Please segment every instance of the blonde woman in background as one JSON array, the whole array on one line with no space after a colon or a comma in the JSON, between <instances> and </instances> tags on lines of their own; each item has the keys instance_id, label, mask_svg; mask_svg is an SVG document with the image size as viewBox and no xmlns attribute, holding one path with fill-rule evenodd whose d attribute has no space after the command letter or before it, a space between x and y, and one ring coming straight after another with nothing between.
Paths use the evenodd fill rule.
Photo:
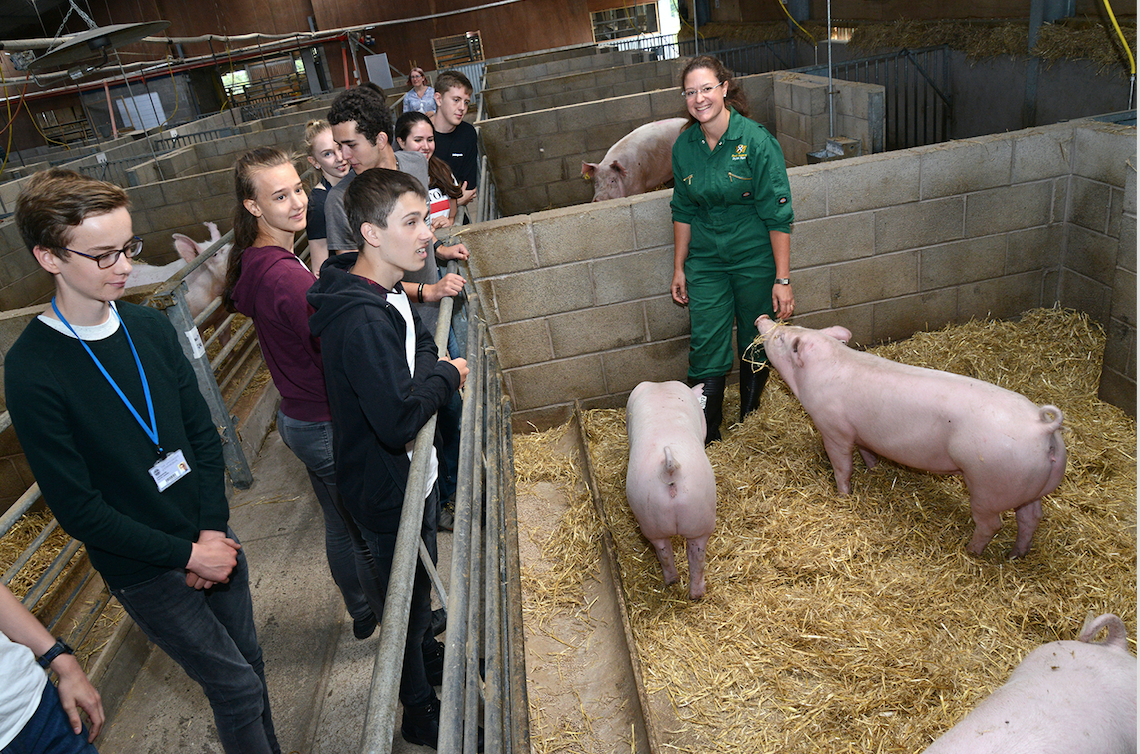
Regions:
<instances>
[{"instance_id":1,"label":"blonde woman in background","mask_svg":"<svg viewBox=\"0 0 1140 754\"><path fill-rule=\"evenodd\" d=\"M310 267L314 275L319 276L321 266L328 257L328 251L324 207L328 191L345 177L351 169L348 161L343 159L339 146L333 138L330 124L324 120L313 120L306 125L305 144L308 162L315 168L321 171L321 180L310 193L307 218L307 230L310 254Z\"/></svg>"}]
</instances>

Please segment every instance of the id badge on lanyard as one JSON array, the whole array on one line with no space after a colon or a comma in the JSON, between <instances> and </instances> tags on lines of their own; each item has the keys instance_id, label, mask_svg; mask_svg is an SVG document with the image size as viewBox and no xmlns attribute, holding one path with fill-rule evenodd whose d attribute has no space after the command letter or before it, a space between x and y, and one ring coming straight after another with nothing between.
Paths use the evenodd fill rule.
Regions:
<instances>
[{"instance_id":1,"label":"id badge on lanyard","mask_svg":"<svg viewBox=\"0 0 1140 754\"><path fill-rule=\"evenodd\" d=\"M65 325L87 352L100 371L157 449L158 459L150 468L149 472L161 493L191 471L181 448L172 452L165 452L159 441L157 427L149 385L142 364L125 323L112 304L111 308L119 320L127 339L139 373L149 417L149 423L144 420L87 344L79 336L59 310L53 296L52 307L57 317Z\"/></svg>"}]
</instances>

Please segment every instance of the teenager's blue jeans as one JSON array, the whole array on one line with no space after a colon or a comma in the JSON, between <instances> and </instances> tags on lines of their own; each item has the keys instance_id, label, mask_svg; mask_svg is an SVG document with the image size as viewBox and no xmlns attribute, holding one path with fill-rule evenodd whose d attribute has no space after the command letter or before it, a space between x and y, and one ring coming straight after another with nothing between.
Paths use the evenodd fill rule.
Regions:
<instances>
[{"instance_id":1,"label":"teenager's blue jeans","mask_svg":"<svg viewBox=\"0 0 1140 754\"><path fill-rule=\"evenodd\" d=\"M0 754L97 754L97 749L87 741L88 731L85 725L80 735L74 734L69 720L61 705L55 685L49 682L43 690L39 705L33 715L13 740L1 750Z\"/></svg>"},{"instance_id":2,"label":"teenager's blue jeans","mask_svg":"<svg viewBox=\"0 0 1140 754\"><path fill-rule=\"evenodd\" d=\"M248 565L244 553L240 551L229 582L202 591L187 586L184 569L174 569L142 583L111 591L149 639L180 665L191 679L200 684L211 705L220 741L227 754L279 754L270 708L261 649L257 639L250 593ZM227 529L227 536L237 540L232 531Z\"/></svg>"},{"instance_id":3,"label":"teenager's blue jeans","mask_svg":"<svg viewBox=\"0 0 1140 754\"><path fill-rule=\"evenodd\" d=\"M424 666L423 647L425 640L435 638L428 636L431 620L431 582L418 556L409 615L409 620L399 692L400 701L405 707L423 705L435 694L428 682ZM377 584L385 597L394 556L396 532L374 532L362 526L360 530L374 558L378 579ZM421 536L433 560L437 560L437 541L436 532L439 496L437 486L432 491L425 500L425 510L421 528ZM377 618L382 620L382 615L377 612Z\"/></svg>"},{"instance_id":4,"label":"teenager's blue jeans","mask_svg":"<svg viewBox=\"0 0 1140 754\"><path fill-rule=\"evenodd\" d=\"M305 465L311 483L324 517L326 554L333 579L342 594L347 610L354 620L366 619L372 612L362 582L374 578L375 570L371 555L349 513L344 508L336 487L332 422L308 422L290 418L279 411L277 415L277 429L284 443Z\"/></svg>"}]
</instances>

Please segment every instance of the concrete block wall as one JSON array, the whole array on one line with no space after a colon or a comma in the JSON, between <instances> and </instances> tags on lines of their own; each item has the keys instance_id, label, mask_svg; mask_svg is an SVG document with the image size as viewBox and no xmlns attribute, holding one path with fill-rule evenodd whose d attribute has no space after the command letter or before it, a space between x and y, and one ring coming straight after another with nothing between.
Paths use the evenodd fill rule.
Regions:
<instances>
[{"instance_id":1,"label":"concrete block wall","mask_svg":"<svg viewBox=\"0 0 1140 754\"><path fill-rule=\"evenodd\" d=\"M581 178L581 162L598 162L615 142L635 128L651 121L684 115L684 107L675 87L500 118L485 119L477 123L492 168L501 209L504 216L528 213L589 202L593 195L592 183ZM772 74L759 74L738 79L747 93L756 120L773 130Z\"/></svg>"},{"instance_id":2,"label":"concrete block wall","mask_svg":"<svg viewBox=\"0 0 1140 754\"><path fill-rule=\"evenodd\" d=\"M1100 391L1101 398L1119 406L1135 416L1137 348L1136 271L1136 128L1085 120L1075 132L1072 147L1073 176L1069 188L1069 220L1060 276L1060 302L1064 306L1086 311L1104 327L1107 337Z\"/></svg>"},{"instance_id":3,"label":"concrete block wall","mask_svg":"<svg viewBox=\"0 0 1140 754\"><path fill-rule=\"evenodd\" d=\"M191 145L193 149L198 172L209 172L217 170L232 169L237 157L249 150L264 146L276 147L287 152L302 152L305 126L309 119L303 115L299 118L295 118L293 123L266 130L262 129L255 129L250 132Z\"/></svg>"},{"instance_id":4,"label":"concrete block wall","mask_svg":"<svg viewBox=\"0 0 1140 754\"><path fill-rule=\"evenodd\" d=\"M501 87L483 89L488 117L504 117L530 111L583 103L677 86L680 64L678 60L658 60L611 68L573 73L551 78L525 81Z\"/></svg>"},{"instance_id":5,"label":"concrete block wall","mask_svg":"<svg viewBox=\"0 0 1140 754\"><path fill-rule=\"evenodd\" d=\"M147 133L133 132L122 135L116 139L104 141L97 146L86 146L63 153L52 152L51 161L59 159L62 154L74 154L76 159L60 165L72 169L97 165L99 159L97 155L102 154L109 160L114 160L151 154L152 149L148 138L169 138L172 134L171 130L156 128ZM239 111L225 111L183 124L174 129L179 134L193 133L225 127L234 127L235 121L240 126L243 120ZM0 205L11 210L20 191L32 171L22 171L22 178L0 184Z\"/></svg>"},{"instance_id":6,"label":"concrete block wall","mask_svg":"<svg viewBox=\"0 0 1140 754\"><path fill-rule=\"evenodd\" d=\"M599 48L593 44L579 44L501 57L486 62L486 70L489 75L496 76L500 73L552 62L560 61L576 57L591 56L598 54ZM492 85L490 79L487 84Z\"/></svg>"},{"instance_id":7,"label":"concrete block wall","mask_svg":"<svg viewBox=\"0 0 1140 754\"><path fill-rule=\"evenodd\" d=\"M639 50L619 51L601 51L590 46L586 52L581 52L574 48L567 50L576 54L554 57L538 56L526 59L525 63L519 64L515 61L504 61L487 65L486 75L486 87L499 87L536 80L557 77L577 72L610 68L643 62L647 58L645 53Z\"/></svg>"},{"instance_id":8,"label":"concrete block wall","mask_svg":"<svg viewBox=\"0 0 1140 754\"><path fill-rule=\"evenodd\" d=\"M1127 176L1130 154L1117 150L1115 140L1095 136L1089 127L1071 123L790 169L796 216L792 245L792 275L797 301L796 323L811 327L840 324L852 330L856 344L868 345L975 318L1013 318L1027 309L1061 302L1066 239L1080 234L1069 199L1076 169L1096 183L1111 183L1113 175ZM567 418L576 399L591 407L623 405L629 390L642 380L683 379L687 368L688 313L673 304L667 292L672 273L671 190L634 197L549 211L471 226L464 239L472 250L471 267L513 403L515 430L551 426ZM1104 221L1118 226L1120 281L1105 297L1121 322L1135 321L1135 256L1124 253L1126 239L1135 239L1135 173L1129 200L1126 182L1118 200L1104 195L1120 219ZM1085 151L1078 168L1073 157Z\"/></svg>"},{"instance_id":9,"label":"concrete block wall","mask_svg":"<svg viewBox=\"0 0 1140 754\"><path fill-rule=\"evenodd\" d=\"M826 78L796 73L777 72L773 74L775 103L775 133L789 166L807 165L807 153L824 149L831 132ZM857 139L862 145L863 154L881 153L885 148L885 91L883 86L835 80L835 136Z\"/></svg>"},{"instance_id":10,"label":"concrete block wall","mask_svg":"<svg viewBox=\"0 0 1140 754\"><path fill-rule=\"evenodd\" d=\"M233 172L232 164L225 169L195 174L128 189L134 233L144 239L143 260L153 264L161 264L177 259L170 236L177 231L197 240L205 240L209 235L202 223L215 222L223 234L231 228L235 204L233 192Z\"/></svg>"},{"instance_id":11,"label":"concrete block wall","mask_svg":"<svg viewBox=\"0 0 1140 754\"><path fill-rule=\"evenodd\" d=\"M178 258L170 238L175 231L199 240L207 239L208 233L201 223L209 221L217 223L222 234L231 228L234 207L232 165L226 169L184 177L126 189L130 199L134 233L144 239L143 260L156 264L163 264ZM14 222L10 219L0 225L0 312L15 309L47 301L53 292L51 277L44 273L22 242Z\"/></svg>"},{"instance_id":12,"label":"concrete block wall","mask_svg":"<svg viewBox=\"0 0 1140 754\"><path fill-rule=\"evenodd\" d=\"M688 324L686 312L673 304L667 291L672 272L672 228L668 205L669 190L624 199L508 218L472 226L465 237L471 250L487 249L489 253L472 255L471 268L513 403L516 430L551 426L565 419L576 397L591 406L615 405L642 379L666 380L683 374L687 357Z\"/></svg>"}]
</instances>

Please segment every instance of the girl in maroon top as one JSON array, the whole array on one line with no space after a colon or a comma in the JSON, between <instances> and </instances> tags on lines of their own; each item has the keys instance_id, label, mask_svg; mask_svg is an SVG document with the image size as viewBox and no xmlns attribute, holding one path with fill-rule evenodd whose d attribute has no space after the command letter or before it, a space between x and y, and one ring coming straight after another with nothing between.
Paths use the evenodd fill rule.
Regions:
<instances>
[{"instance_id":1,"label":"girl in maroon top","mask_svg":"<svg viewBox=\"0 0 1140 754\"><path fill-rule=\"evenodd\" d=\"M235 165L236 206L234 224L234 247L230 254L223 300L229 310L239 312L253 319L263 356L282 398L276 424L282 440L304 463L324 516L326 531L326 552L332 574L353 620L355 637L362 640L372 634L378 622L372 604L382 608L382 600L370 586L376 581L373 560L349 514L343 508L336 486L332 427L322 367L319 341L311 335L308 319L312 312L305 295L316 279L311 270L298 259L292 250L296 233L305 229L308 198L291 158L276 148L262 147L244 154Z\"/></svg>"}]
</instances>

